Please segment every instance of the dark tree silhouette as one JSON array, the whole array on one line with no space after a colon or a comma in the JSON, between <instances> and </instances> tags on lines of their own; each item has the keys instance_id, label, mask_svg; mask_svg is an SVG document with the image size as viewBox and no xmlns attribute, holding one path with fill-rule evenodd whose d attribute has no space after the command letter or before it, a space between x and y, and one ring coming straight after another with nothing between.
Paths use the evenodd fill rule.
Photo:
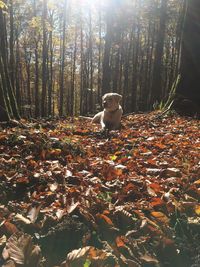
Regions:
<instances>
[{"instance_id":1,"label":"dark tree silhouette","mask_svg":"<svg viewBox=\"0 0 200 267\"><path fill-rule=\"evenodd\" d=\"M186 5L186 11L184 24L183 28L182 45L181 59L180 68L180 72L181 76L179 84L176 91L177 93L177 97L178 101L176 101L176 105L178 109L189 115L199 112L200 108L200 0L187 0Z\"/></svg>"}]
</instances>

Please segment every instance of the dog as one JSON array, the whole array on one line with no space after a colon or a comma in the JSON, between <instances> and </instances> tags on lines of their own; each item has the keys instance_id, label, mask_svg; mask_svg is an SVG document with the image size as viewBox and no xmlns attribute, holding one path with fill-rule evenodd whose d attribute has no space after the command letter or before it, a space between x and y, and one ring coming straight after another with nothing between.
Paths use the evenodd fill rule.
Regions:
<instances>
[{"instance_id":1,"label":"dog","mask_svg":"<svg viewBox=\"0 0 200 267\"><path fill-rule=\"evenodd\" d=\"M92 122L93 123L100 123L103 131L108 130L117 130L121 128L121 119L123 111L121 105L119 104L122 98L122 96L116 93L107 93L102 97L102 101L104 110L98 113L93 117Z\"/></svg>"}]
</instances>

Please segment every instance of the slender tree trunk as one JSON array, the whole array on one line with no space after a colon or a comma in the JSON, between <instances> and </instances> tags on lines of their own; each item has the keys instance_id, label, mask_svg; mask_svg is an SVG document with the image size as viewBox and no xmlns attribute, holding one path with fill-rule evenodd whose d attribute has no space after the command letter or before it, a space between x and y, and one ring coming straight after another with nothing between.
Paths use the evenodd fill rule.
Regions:
<instances>
[{"instance_id":1,"label":"slender tree trunk","mask_svg":"<svg viewBox=\"0 0 200 267\"><path fill-rule=\"evenodd\" d=\"M13 116L13 115L9 98L7 90L7 87L4 72L4 65L3 65L1 53L0 54L0 96L1 94L0 101L0 121L7 121L14 117Z\"/></svg>"},{"instance_id":2,"label":"slender tree trunk","mask_svg":"<svg viewBox=\"0 0 200 267\"><path fill-rule=\"evenodd\" d=\"M164 47L165 33L167 14L167 2L166 0L162 0L161 2L160 15L160 23L158 32L157 41L155 52L154 66L153 73L153 77L151 91L151 104L152 106L156 103L160 102L162 98L162 60Z\"/></svg>"},{"instance_id":3,"label":"slender tree trunk","mask_svg":"<svg viewBox=\"0 0 200 267\"><path fill-rule=\"evenodd\" d=\"M81 13L81 17L80 34L80 51L81 49L80 54L81 59L80 72L80 114L82 115L84 114L85 100L85 92L84 94L85 89L83 85L84 85L84 57L83 40L83 22L82 15Z\"/></svg>"},{"instance_id":4,"label":"slender tree trunk","mask_svg":"<svg viewBox=\"0 0 200 267\"><path fill-rule=\"evenodd\" d=\"M40 109L39 92L39 51L38 53L39 47L39 42L37 34L37 30L35 30L34 33L34 48L35 62L34 66L35 74L35 94L34 98L35 106L35 116L36 118L39 117L40 113ZM36 7L36 0L34 0L33 4L33 8L34 12L33 12L35 17L37 16Z\"/></svg>"},{"instance_id":5,"label":"slender tree trunk","mask_svg":"<svg viewBox=\"0 0 200 267\"><path fill-rule=\"evenodd\" d=\"M53 83L53 46L52 31L50 33L49 40L50 46L49 44L50 48L50 52L49 67L50 68L49 71L49 77L48 94L48 115L51 116L52 114L52 99Z\"/></svg>"},{"instance_id":6,"label":"slender tree trunk","mask_svg":"<svg viewBox=\"0 0 200 267\"><path fill-rule=\"evenodd\" d=\"M65 59L65 54L66 46L65 48L66 38L66 12L67 0L64 1L63 16L63 21L62 38L62 47L61 64L61 68L60 85L60 98L59 111L59 115L62 116L63 116L63 107L64 89L64 77Z\"/></svg>"},{"instance_id":7,"label":"slender tree trunk","mask_svg":"<svg viewBox=\"0 0 200 267\"><path fill-rule=\"evenodd\" d=\"M111 68L110 64L111 60L111 47L112 43L113 27L113 19L111 9L112 9L112 4L110 4L111 6L109 7L108 8L106 16L106 29L105 44L104 49L103 64L103 68L102 87L102 95L110 91L111 87L110 83L111 79Z\"/></svg>"},{"instance_id":8,"label":"slender tree trunk","mask_svg":"<svg viewBox=\"0 0 200 267\"><path fill-rule=\"evenodd\" d=\"M10 7L10 37L9 41L10 49L10 58L9 63L10 77L12 88L15 88L15 65L14 48L14 27L13 10L13 0L11 0L9 1Z\"/></svg>"},{"instance_id":9,"label":"slender tree trunk","mask_svg":"<svg viewBox=\"0 0 200 267\"><path fill-rule=\"evenodd\" d=\"M27 51L27 44L24 44L25 63L26 65L26 81L27 95L26 100L27 98L27 107L26 112L28 112L28 114L25 114L29 116L27 117L31 117L32 115L32 104L31 87L31 77L30 79L31 75L30 67L31 57L31 52Z\"/></svg>"},{"instance_id":10,"label":"slender tree trunk","mask_svg":"<svg viewBox=\"0 0 200 267\"><path fill-rule=\"evenodd\" d=\"M139 13L137 19L137 24L136 29L137 27L137 31L136 40L134 37L135 43L133 46L132 59L133 64L132 75L132 111L138 110L137 109L138 89L138 75L139 69L138 71L139 65L139 59L140 41L141 36L140 21L140 2L138 7L139 9Z\"/></svg>"},{"instance_id":11,"label":"slender tree trunk","mask_svg":"<svg viewBox=\"0 0 200 267\"><path fill-rule=\"evenodd\" d=\"M92 14L91 9L90 7L89 16L89 56L89 66L90 74L89 72L90 80L89 85L90 89L89 94L89 110L92 114L94 112L93 89L93 43L92 26Z\"/></svg>"},{"instance_id":12,"label":"slender tree trunk","mask_svg":"<svg viewBox=\"0 0 200 267\"><path fill-rule=\"evenodd\" d=\"M99 38L98 53L98 73L97 90L97 103L101 103L101 97L102 93L101 91L102 79L101 75L102 71L102 62L101 64L102 58L102 36L101 38L102 32L102 27L101 25L102 21L101 8L99 4L99 23L98 21L99 25L99 35L98 33Z\"/></svg>"},{"instance_id":13,"label":"slender tree trunk","mask_svg":"<svg viewBox=\"0 0 200 267\"><path fill-rule=\"evenodd\" d=\"M17 104L20 110L21 104L21 99L20 82L20 71L21 65L20 60L20 56L19 41L18 34L17 32L16 47L16 58L15 71L16 87L15 93L16 97ZM20 111L21 113L21 110Z\"/></svg>"},{"instance_id":14,"label":"slender tree trunk","mask_svg":"<svg viewBox=\"0 0 200 267\"><path fill-rule=\"evenodd\" d=\"M41 115L42 117L46 116L46 104L47 86L47 52L48 54L47 47L47 31L46 27L47 15L47 0L43 0L43 10L42 21L43 35L43 39L42 56L42 91L41 108Z\"/></svg>"},{"instance_id":15,"label":"slender tree trunk","mask_svg":"<svg viewBox=\"0 0 200 267\"><path fill-rule=\"evenodd\" d=\"M75 41L74 52L72 58L72 66L71 83L71 107L70 114L73 115L77 112L74 110L75 90L75 81L76 67L76 63L77 47L77 26L76 24L75 31Z\"/></svg>"}]
</instances>

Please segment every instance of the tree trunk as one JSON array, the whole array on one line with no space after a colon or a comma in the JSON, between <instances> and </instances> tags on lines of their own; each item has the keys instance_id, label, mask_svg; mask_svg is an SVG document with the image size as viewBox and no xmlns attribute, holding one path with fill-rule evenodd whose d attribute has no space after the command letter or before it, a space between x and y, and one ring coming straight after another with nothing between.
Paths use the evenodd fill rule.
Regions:
<instances>
[{"instance_id":1,"label":"tree trunk","mask_svg":"<svg viewBox=\"0 0 200 267\"><path fill-rule=\"evenodd\" d=\"M77 47L77 24L75 27L75 42L73 54L72 59L72 64L71 81L71 98L70 96L71 102L70 115L75 115L76 111L75 109L74 111L74 104L75 94L75 90L76 74L75 76L76 72L76 63Z\"/></svg>"},{"instance_id":2,"label":"tree trunk","mask_svg":"<svg viewBox=\"0 0 200 267\"><path fill-rule=\"evenodd\" d=\"M49 69L49 77L48 94L48 115L51 116L52 114L52 99L53 83L53 46L52 31L50 33L49 40L50 52Z\"/></svg>"},{"instance_id":3,"label":"tree trunk","mask_svg":"<svg viewBox=\"0 0 200 267\"><path fill-rule=\"evenodd\" d=\"M105 44L104 49L103 64L103 68L102 87L102 95L109 92L111 87L110 88L111 74L111 68L110 63L112 39L113 31L113 19L111 9L112 4L108 9L106 16L106 24L107 30L106 28Z\"/></svg>"},{"instance_id":4,"label":"tree trunk","mask_svg":"<svg viewBox=\"0 0 200 267\"><path fill-rule=\"evenodd\" d=\"M155 52L154 66L153 73L153 77L151 91L151 106L152 106L156 103L160 102L162 98L162 60L164 47L165 31L166 26L167 10L167 2L166 0L162 0L161 4L160 13L160 23L157 38L157 40Z\"/></svg>"},{"instance_id":5,"label":"tree trunk","mask_svg":"<svg viewBox=\"0 0 200 267\"><path fill-rule=\"evenodd\" d=\"M43 35L43 39L42 56L42 91L41 108L41 115L42 117L46 116L46 104L47 86L47 52L48 54L47 47L47 31L46 27L47 13L47 0L43 0L43 10L42 21Z\"/></svg>"},{"instance_id":6,"label":"tree trunk","mask_svg":"<svg viewBox=\"0 0 200 267\"><path fill-rule=\"evenodd\" d=\"M176 92L178 97L187 99L192 102L194 106L191 103L191 107L188 107L188 101L186 107L183 102L179 104L183 106L181 108L184 113L188 113L188 115L192 115L198 110L200 111L200 84L199 80L200 76L200 26L199 22L200 20L200 0L188 0L187 2L185 19L184 24L182 39L182 50L181 55L180 70L181 78L178 86Z\"/></svg>"},{"instance_id":7,"label":"tree trunk","mask_svg":"<svg viewBox=\"0 0 200 267\"><path fill-rule=\"evenodd\" d=\"M61 62L61 66L60 83L60 98L59 111L59 115L62 116L63 116L63 107L64 89L64 77L65 59L65 52L66 32L66 12L67 0L64 1L63 16L63 21L62 38L62 49Z\"/></svg>"},{"instance_id":8,"label":"tree trunk","mask_svg":"<svg viewBox=\"0 0 200 267\"><path fill-rule=\"evenodd\" d=\"M10 7L10 37L9 41L10 49L9 67L10 71L10 77L12 88L15 88L15 74L14 76L15 70L14 72L15 67L13 66L15 66L14 51L14 27L13 10L13 1L11 0L9 1Z\"/></svg>"},{"instance_id":9,"label":"tree trunk","mask_svg":"<svg viewBox=\"0 0 200 267\"><path fill-rule=\"evenodd\" d=\"M1 7L0 10L0 94L1 98L0 103L0 121L9 120L10 118L14 118L18 119L20 118L18 110L17 104L13 90L13 87L12 87L10 74L8 68L8 64L7 43L6 24L4 16Z\"/></svg>"},{"instance_id":10,"label":"tree trunk","mask_svg":"<svg viewBox=\"0 0 200 267\"><path fill-rule=\"evenodd\" d=\"M89 84L90 89L89 94L89 110L92 114L94 111L93 94L93 43L92 26L92 12L90 7L89 14L89 56L89 75L90 79Z\"/></svg>"},{"instance_id":11,"label":"tree trunk","mask_svg":"<svg viewBox=\"0 0 200 267\"><path fill-rule=\"evenodd\" d=\"M101 8L99 4L99 13L98 17L99 16L98 20L99 26L99 31L98 35L99 39L98 52L98 73L97 90L97 103L101 103L101 88L102 80L101 76L102 70L102 36L101 38L102 32L102 25L101 27L102 19Z\"/></svg>"},{"instance_id":12,"label":"tree trunk","mask_svg":"<svg viewBox=\"0 0 200 267\"><path fill-rule=\"evenodd\" d=\"M20 71L21 65L20 60L20 56L19 41L18 34L17 32L16 47L16 56L15 73L16 85L15 92L17 104L20 109L21 106L21 100L20 83ZM21 110L20 111L21 113Z\"/></svg>"},{"instance_id":13,"label":"tree trunk","mask_svg":"<svg viewBox=\"0 0 200 267\"><path fill-rule=\"evenodd\" d=\"M38 48L39 44L37 33L37 30L34 30L34 35L35 33L34 40L34 48L35 62L34 66L35 74L35 94L34 98L35 102L35 116L36 118L39 117L40 113L40 109L39 94L39 52L38 54L39 46ZM36 0L34 0L33 5L34 14L35 18L37 16L36 5Z\"/></svg>"}]
</instances>

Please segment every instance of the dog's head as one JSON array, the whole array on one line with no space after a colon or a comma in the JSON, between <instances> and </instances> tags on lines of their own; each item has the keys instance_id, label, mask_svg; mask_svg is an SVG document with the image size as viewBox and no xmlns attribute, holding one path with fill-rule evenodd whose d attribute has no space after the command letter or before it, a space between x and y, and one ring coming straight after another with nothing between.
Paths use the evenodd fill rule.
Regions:
<instances>
[{"instance_id":1,"label":"dog's head","mask_svg":"<svg viewBox=\"0 0 200 267\"><path fill-rule=\"evenodd\" d=\"M102 98L102 100L104 109L108 110L109 111L113 111L119 108L119 103L122 98L122 96L116 93L109 93L105 94Z\"/></svg>"}]
</instances>

